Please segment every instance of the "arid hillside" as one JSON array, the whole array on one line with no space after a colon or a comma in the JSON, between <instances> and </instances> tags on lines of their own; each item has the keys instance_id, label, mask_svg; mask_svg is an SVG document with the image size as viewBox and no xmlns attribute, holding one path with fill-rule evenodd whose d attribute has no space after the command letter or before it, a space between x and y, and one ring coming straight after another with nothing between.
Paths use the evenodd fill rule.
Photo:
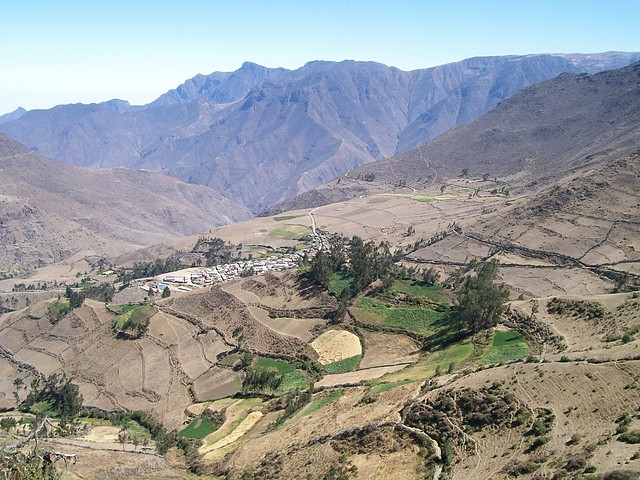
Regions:
<instances>
[{"instance_id":1,"label":"arid hillside","mask_svg":"<svg viewBox=\"0 0 640 480\"><path fill-rule=\"evenodd\" d=\"M112 256L181 236L199 233L228 223L248 218L248 210L206 187L189 185L152 172L121 169L94 170L70 166L42 157L0 133L0 223L3 239L0 248L0 272L10 275L67 258L79 252L99 256Z\"/></svg>"},{"instance_id":2,"label":"arid hillside","mask_svg":"<svg viewBox=\"0 0 640 480\"><path fill-rule=\"evenodd\" d=\"M299 208L308 208L359 196L371 192L385 191L394 186L422 189L430 185L440 187L446 184L447 178L457 177L464 173L509 181L511 189L531 189L551 183L563 176L596 167L637 149L640 120L640 107L637 100L640 93L640 64L636 63L626 67L592 75L564 74L556 78L523 89L474 122L455 128L426 145L391 158L355 169L339 179L268 209L268 214Z\"/></svg>"}]
</instances>

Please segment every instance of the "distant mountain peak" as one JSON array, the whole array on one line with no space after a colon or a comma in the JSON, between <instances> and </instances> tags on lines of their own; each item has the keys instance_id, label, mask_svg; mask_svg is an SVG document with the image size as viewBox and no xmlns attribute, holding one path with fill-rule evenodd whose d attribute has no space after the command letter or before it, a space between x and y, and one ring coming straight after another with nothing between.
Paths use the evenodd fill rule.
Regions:
<instances>
[{"instance_id":1,"label":"distant mountain peak","mask_svg":"<svg viewBox=\"0 0 640 480\"><path fill-rule=\"evenodd\" d=\"M472 122L524 87L558 76L562 72L579 73L618 68L640 59L637 53L606 54L544 55L478 57L446 65L407 72L375 62L339 61L313 61L294 71L246 62L236 71L197 75L143 107L130 107L125 102L111 101L106 105L57 107L47 111L31 112L19 120L5 122L0 129L47 156L73 164L96 167L124 166L159 171L189 182L210 186L257 212L267 206L319 185L353 168L404 152L428 142L455 126ZM108 114L107 107L116 112L127 111L121 115Z\"/></svg>"},{"instance_id":2,"label":"distant mountain peak","mask_svg":"<svg viewBox=\"0 0 640 480\"><path fill-rule=\"evenodd\" d=\"M0 115L0 124L10 121L19 119L20 118L28 111L23 108L24 107L18 107L17 109L13 111L3 115Z\"/></svg>"}]
</instances>

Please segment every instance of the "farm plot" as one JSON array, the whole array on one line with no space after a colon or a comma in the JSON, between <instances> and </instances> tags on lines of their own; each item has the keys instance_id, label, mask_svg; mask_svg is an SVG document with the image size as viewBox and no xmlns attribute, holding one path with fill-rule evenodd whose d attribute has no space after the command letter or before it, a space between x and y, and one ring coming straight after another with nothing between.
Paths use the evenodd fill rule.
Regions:
<instances>
[{"instance_id":1,"label":"farm plot","mask_svg":"<svg viewBox=\"0 0 640 480\"><path fill-rule=\"evenodd\" d=\"M216 430L214 426L207 418L196 418L186 427L177 434L181 437L196 439L202 439Z\"/></svg>"},{"instance_id":2,"label":"farm plot","mask_svg":"<svg viewBox=\"0 0 640 480\"><path fill-rule=\"evenodd\" d=\"M365 349L364 354L360 363L360 368L366 368L412 362L417 362L420 356L419 350L421 346L415 341L409 337L403 335L389 334L377 332L364 331L363 338Z\"/></svg>"},{"instance_id":3,"label":"farm plot","mask_svg":"<svg viewBox=\"0 0 640 480\"><path fill-rule=\"evenodd\" d=\"M307 344L296 337L282 335L268 328L254 318L249 311L246 305L234 296L214 285L209 291L194 292L187 296L166 298L162 309L170 314L173 310L199 320L203 328L214 327L223 334L230 343L235 342L234 337L241 336L243 346L255 351L292 356L311 353Z\"/></svg>"},{"instance_id":4,"label":"farm plot","mask_svg":"<svg viewBox=\"0 0 640 480\"><path fill-rule=\"evenodd\" d=\"M458 264L463 264L473 259L479 260L488 256L490 251L490 246L472 239L456 235L451 235L430 246L421 249L411 254L411 257L424 261L428 261L437 264L439 263L454 262Z\"/></svg>"},{"instance_id":5,"label":"farm plot","mask_svg":"<svg viewBox=\"0 0 640 480\"><path fill-rule=\"evenodd\" d=\"M158 311L156 307L151 305L146 305L125 304L121 305L109 305L108 309L117 315L115 321L114 328L116 332L130 335L139 336L145 332L150 322L151 317Z\"/></svg>"},{"instance_id":6,"label":"farm plot","mask_svg":"<svg viewBox=\"0 0 640 480\"><path fill-rule=\"evenodd\" d=\"M350 332L343 330L329 330L321 335L311 343L311 347L316 351L319 356L319 362L324 365L330 364L336 362L358 356L362 354L362 348L358 336Z\"/></svg>"},{"instance_id":7,"label":"farm plot","mask_svg":"<svg viewBox=\"0 0 640 480\"><path fill-rule=\"evenodd\" d=\"M197 336L197 341L202 345L204 353L203 352L204 359L212 364L216 363L219 356L232 350L232 347L225 343L219 334L213 330L211 330L205 334L201 334Z\"/></svg>"},{"instance_id":8,"label":"farm plot","mask_svg":"<svg viewBox=\"0 0 640 480\"><path fill-rule=\"evenodd\" d=\"M383 377L381 381L388 382L394 382L406 380L413 381L424 381L434 376L438 372L448 372L449 366L453 364L454 369L461 366L471 358L474 351L473 343L467 342L452 345L426 355L414 365L410 366L403 370Z\"/></svg>"},{"instance_id":9,"label":"farm plot","mask_svg":"<svg viewBox=\"0 0 640 480\"><path fill-rule=\"evenodd\" d=\"M350 310L361 323L383 326L416 333L427 336L436 334L441 331L446 329L445 321L448 313L448 304L437 308L432 305L416 306L407 304L398 306L379 298L369 297L361 297Z\"/></svg>"},{"instance_id":10,"label":"farm plot","mask_svg":"<svg viewBox=\"0 0 640 480\"><path fill-rule=\"evenodd\" d=\"M237 393L241 390L242 383L241 378L239 373L232 370L218 367L213 367L196 379L193 383L194 392L198 400L202 401L222 398Z\"/></svg>"},{"instance_id":11,"label":"farm plot","mask_svg":"<svg viewBox=\"0 0 640 480\"><path fill-rule=\"evenodd\" d=\"M279 334L295 337L303 341L309 341L312 337L314 328L320 325L324 325L328 322L324 319L317 318L305 319L299 319L283 317L271 318L266 310L258 307L250 306L248 308L253 317L262 324L268 328Z\"/></svg>"},{"instance_id":12,"label":"farm plot","mask_svg":"<svg viewBox=\"0 0 640 480\"><path fill-rule=\"evenodd\" d=\"M519 332L508 330L495 330L489 349L480 356L475 362L478 365L499 363L523 358L529 355L529 348L523 336Z\"/></svg>"},{"instance_id":13,"label":"farm plot","mask_svg":"<svg viewBox=\"0 0 640 480\"><path fill-rule=\"evenodd\" d=\"M241 279L224 285L222 289L232 294L245 304L258 304L277 309L304 309L312 307L318 307L335 308L336 300L322 289L308 282L291 271L274 272L263 275Z\"/></svg>"},{"instance_id":14,"label":"farm plot","mask_svg":"<svg viewBox=\"0 0 640 480\"><path fill-rule=\"evenodd\" d=\"M449 302L451 298L451 292L438 285L428 285L422 282L411 279L402 279L394 282L391 287L392 291L410 296L426 298L436 303Z\"/></svg>"},{"instance_id":15,"label":"farm plot","mask_svg":"<svg viewBox=\"0 0 640 480\"><path fill-rule=\"evenodd\" d=\"M225 413L225 422L214 432L206 436L202 446L199 451L207 460L219 458L230 451L230 447L239 446L235 444L242 436L246 434L261 417L263 413L256 409L262 404L262 400L258 398L239 399L234 403L226 408Z\"/></svg>"},{"instance_id":16,"label":"farm plot","mask_svg":"<svg viewBox=\"0 0 640 480\"><path fill-rule=\"evenodd\" d=\"M15 391L15 386L12 382L19 377L21 372L18 372L5 358L0 358L0 408L11 408L16 405L15 398L7 392Z\"/></svg>"},{"instance_id":17,"label":"farm plot","mask_svg":"<svg viewBox=\"0 0 640 480\"><path fill-rule=\"evenodd\" d=\"M606 358L618 358L633 357L637 355L637 346L640 329L640 299L633 298L632 294L612 294L595 296L566 296L553 298L540 303L546 307L537 314L542 320L551 324L555 330L564 337L568 347L565 353L589 352L589 357Z\"/></svg>"},{"instance_id":18,"label":"farm plot","mask_svg":"<svg viewBox=\"0 0 640 480\"><path fill-rule=\"evenodd\" d=\"M275 393L283 393L298 389L303 389L307 387L308 383L308 376L304 371L296 368L293 364L286 362L258 356L253 358L251 365L252 368L259 371L271 371L282 378L281 383Z\"/></svg>"},{"instance_id":19,"label":"farm plot","mask_svg":"<svg viewBox=\"0 0 640 480\"><path fill-rule=\"evenodd\" d=\"M564 268L552 267L548 268L532 267L518 267L500 266L500 275L503 281L517 292L520 292L527 296L536 298L557 295L592 295L609 293L612 287L612 283L585 269L579 268Z\"/></svg>"},{"instance_id":20,"label":"farm plot","mask_svg":"<svg viewBox=\"0 0 640 480\"><path fill-rule=\"evenodd\" d=\"M269 238L277 238L285 240L289 240L306 241L310 240L310 228L306 226L286 224L282 224L274 228L269 231Z\"/></svg>"},{"instance_id":21,"label":"farm plot","mask_svg":"<svg viewBox=\"0 0 640 480\"><path fill-rule=\"evenodd\" d=\"M406 367L406 365L393 365L395 366L375 367L364 370L359 370L350 372L327 375L319 381L315 383L314 387L318 388L325 387L332 387L346 385L356 385L362 382L373 380L394 372L398 372Z\"/></svg>"}]
</instances>

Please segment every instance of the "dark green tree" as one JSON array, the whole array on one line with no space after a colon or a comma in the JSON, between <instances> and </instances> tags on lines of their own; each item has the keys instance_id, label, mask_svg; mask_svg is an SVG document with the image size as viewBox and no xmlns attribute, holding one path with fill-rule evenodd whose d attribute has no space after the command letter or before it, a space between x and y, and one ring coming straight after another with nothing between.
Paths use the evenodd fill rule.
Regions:
<instances>
[{"instance_id":1,"label":"dark green tree","mask_svg":"<svg viewBox=\"0 0 640 480\"><path fill-rule=\"evenodd\" d=\"M161 298L168 298L171 294L169 286L165 286L165 288L164 288L161 296L163 297Z\"/></svg>"},{"instance_id":2,"label":"dark green tree","mask_svg":"<svg viewBox=\"0 0 640 480\"><path fill-rule=\"evenodd\" d=\"M80 307L84 301L84 296L81 292L77 292L73 290L70 286L67 286L65 292L65 297L69 299L70 305L72 309Z\"/></svg>"},{"instance_id":3,"label":"dark green tree","mask_svg":"<svg viewBox=\"0 0 640 480\"><path fill-rule=\"evenodd\" d=\"M333 272L332 264L330 256L323 250L319 250L313 259L309 271L309 276L314 280L326 288L327 289L332 278Z\"/></svg>"},{"instance_id":4,"label":"dark green tree","mask_svg":"<svg viewBox=\"0 0 640 480\"><path fill-rule=\"evenodd\" d=\"M73 384L70 379L63 374L59 375L54 373L45 378L39 378L32 381L31 386L31 391L21 405L21 409L28 411L35 403L46 402L50 405L52 412L64 420L69 420L76 416L82 407L83 398L77 385Z\"/></svg>"},{"instance_id":5,"label":"dark green tree","mask_svg":"<svg viewBox=\"0 0 640 480\"><path fill-rule=\"evenodd\" d=\"M473 333L495 326L506 308L505 303L509 297L507 287L494 283L497 277L499 262L495 259L476 267L476 275L466 277L457 288L457 303L452 310L452 319L460 331L467 330Z\"/></svg>"}]
</instances>

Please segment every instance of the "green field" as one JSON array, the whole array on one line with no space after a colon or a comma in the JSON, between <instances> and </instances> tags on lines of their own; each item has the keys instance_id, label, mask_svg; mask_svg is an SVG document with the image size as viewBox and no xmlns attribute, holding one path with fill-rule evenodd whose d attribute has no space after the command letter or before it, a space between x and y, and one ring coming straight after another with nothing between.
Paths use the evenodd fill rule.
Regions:
<instances>
[{"instance_id":1,"label":"green field","mask_svg":"<svg viewBox=\"0 0 640 480\"><path fill-rule=\"evenodd\" d=\"M329 284L329 291L338 297L342 294L343 290L351 285L353 281L353 276L348 272L335 272L332 276L331 280Z\"/></svg>"},{"instance_id":2,"label":"green field","mask_svg":"<svg viewBox=\"0 0 640 480\"><path fill-rule=\"evenodd\" d=\"M132 310L139 306L139 304L133 303L127 303L125 304L111 304L107 305L107 309L112 312L118 315L120 315Z\"/></svg>"},{"instance_id":3,"label":"green field","mask_svg":"<svg viewBox=\"0 0 640 480\"><path fill-rule=\"evenodd\" d=\"M310 232L309 228L304 226L298 225L282 225L271 230L268 234L270 238L278 238L288 240L292 240L305 241L310 240Z\"/></svg>"},{"instance_id":4,"label":"green field","mask_svg":"<svg viewBox=\"0 0 640 480\"><path fill-rule=\"evenodd\" d=\"M326 373L331 374L344 373L352 371L357 367L361 359L362 355L356 355L356 356L348 358L335 362L324 365L324 369Z\"/></svg>"},{"instance_id":5,"label":"green field","mask_svg":"<svg viewBox=\"0 0 640 480\"><path fill-rule=\"evenodd\" d=\"M353 310L358 319L366 323L371 323L408 331L415 332L424 335L434 335L440 332L446 326L444 322L448 315L448 307L439 311L430 306L390 306L385 302L377 298L367 297L362 297L357 301ZM360 312L365 315L359 315Z\"/></svg>"},{"instance_id":6,"label":"green field","mask_svg":"<svg viewBox=\"0 0 640 480\"><path fill-rule=\"evenodd\" d=\"M298 215L278 216L273 217L274 220L278 222L280 222L295 219L299 218L304 216L304 214L300 214Z\"/></svg>"},{"instance_id":7,"label":"green field","mask_svg":"<svg viewBox=\"0 0 640 480\"><path fill-rule=\"evenodd\" d=\"M523 336L519 332L513 331L496 331L490 348L477 359L475 363L479 365L499 363L523 358L529 356L529 348Z\"/></svg>"},{"instance_id":8,"label":"green field","mask_svg":"<svg viewBox=\"0 0 640 480\"><path fill-rule=\"evenodd\" d=\"M295 420L307 416L336 401L341 397L343 393L343 389L338 389L333 391L328 395L317 399L308 404L308 406L304 409L297 415L292 419Z\"/></svg>"},{"instance_id":9,"label":"green field","mask_svg":"<svg viewBox=\"0 0 640 480\"><path fill-rule=\"evenodd\" d=\"M443 374L448 371L449 365L454 364L454 370L457 370L465 364L472 357L474 350L474 345L470 342L465 342L451 345L441 350L435 351L427 355L414 365L408 367L400 371L384 375L380 380L382 384L404 381L423 381L435 375L438 368Z\"/></svg>"},{"instance_id":10,"label":"green field","mask_svg":"<svg viewBox=\"0 0 640 480\"><path fill-rule=\"evenodd\" d=\"M68 299L61 299L53 302L48 306L47 313L48 317L54 322L58 321L67 313L71 310L70 303Z\"/></svg>"},{"instance_id":11,"label":"green field","mask_svg":"<svg viewBox=\"0 0 640 480\"><path fill-rule=\"evenodd\" d=\"M209 437L205 440L207 444L211 445L230 434L237 428L248 415L252 409L262 403L262 399L255 397L240 400L233 404L233 407L235 411L234 420L227 424L224 424ZM227 410L227 417L229 414L229 410Z\"/></svg>"},{"instance_id":12,"label":"green field","mask_svg":"<svg viewBox=\"0 0 640 480\"><path fill-rule=\"evenodd\" d=\"M178 433L178 436L187 438L198 439L202 439L215 431L214 425L206 418L196 418L186 427Z\"/></svg>"},{"instance_id":13,"label":"green field","mask_svg":"<svg viewBox=\"0 0 640 480\"><path fill-rule=\"evenodd\" d=\"M142 305L128 304L122 305L110 305L108 308L112 311L119 313L115 320L114 327L117 332L139 334L145 330L149 323L150 319L158 310L155 306L144 304Z\"/></svg>"},{"instance_id":14,"label":"green field","mask_svg":"<svg viewBox=\"0 0 640 480\"><path fill-rule=\"evenodd\" d=\"M370 393L375 394L381 393L392 389L401 386L408 384L413 382L410 380L407 379L394 382L390 382L380 383L371 387Z\"/></svg>"},{"instance_id":15,"label":"green field","mask_svg":"<svg viewBox=\"0 0 640 480\"><path fill-rule=\"evenodd\" d=\"M427 285L422 282L411 279L402 279L395 281L391 287L394 291L418 297L425 297L438 303L448 302L449 298L444 292L447 292L441 285Z\"/></svg>"},{"instance_id":16,"label":"green field","mask_svg":"<svg viewBox=\"0 0 640 480\"><path fill-rule=\"evenodd\" d=\"M141 440L145 439L150 440L152 437L149 431L134 420L129 420L124 426L126 430L130 437L135 437Z\"/></svg>"},{"instance_id":17,"label":"green field","mask_svg":"<svg viewBox=\"0 0 640 480\"><path fill-rule=\"evenodd\" d=\"M279 393L283 393L298 389L303 389L307 387L308 383L308 375L302 370L298 369L292 364L286 362L263 357L255 357L252 366L259 370L271 370L282 376L282 382L277 391Z\"/></svg>"}]
</instances>

